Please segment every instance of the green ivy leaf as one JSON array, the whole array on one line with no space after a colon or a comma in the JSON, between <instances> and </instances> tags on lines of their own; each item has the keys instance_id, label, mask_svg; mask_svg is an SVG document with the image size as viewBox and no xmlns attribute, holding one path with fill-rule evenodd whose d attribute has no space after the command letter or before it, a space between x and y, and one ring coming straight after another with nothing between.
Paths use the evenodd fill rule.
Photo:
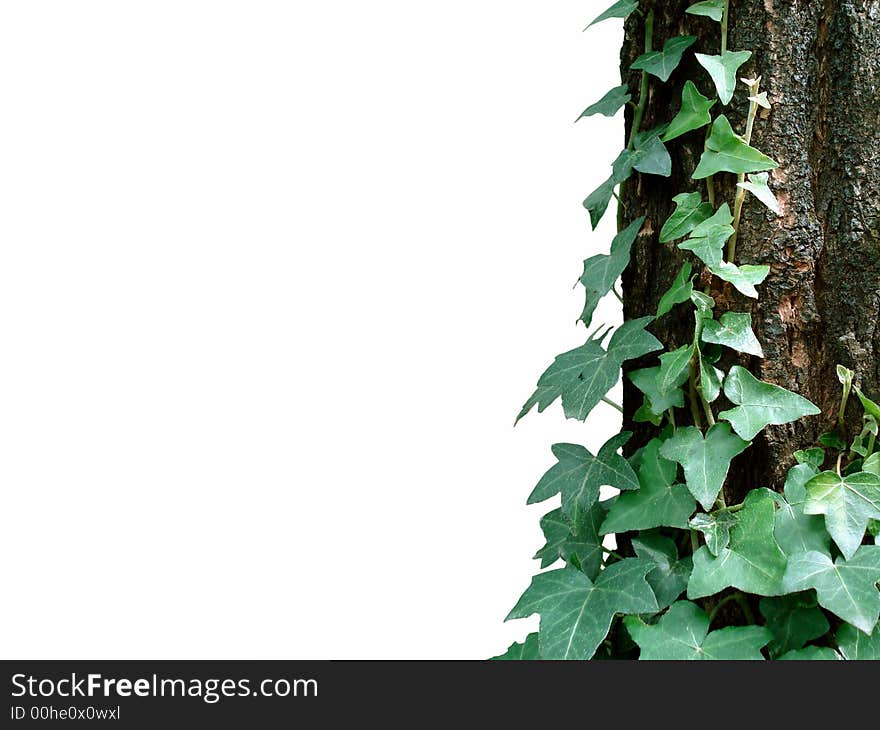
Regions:
<instances>
[{"instance_id":1,"label":"green ivy leaf","mask_svg":"<svg viewBox=\"0 0 880 730\"><path fill-rule=\"evenodd\" d=\"M538 652L538 632L533 632L528 635L523 643L514 642L504 654L492 658L492 660L536 660L540 659Z\"/></svg>"},{"instance_id":2,"label":"green ivy leaf","mask_svg":"<svg viewBox=\"0 0 880 730\"><path fill-rule=\"evenodd\" d=\"M676 207L661 229L659 238L660 242L668 242L686 236L698 225L712 216L713 212L712 206L707 202L703 202L699 192L682 193L673 197Z\"/></svg>"},{"instance_id":3,"label":"green ivy leaf","mask_svg":"<svg viewBox=\"0 0 880 730\"><path fill-rule=\"evenodd\" d=\"M662 349L662 343L645 329L655 318L648 316L625 321L613 334L608 346L608 356L620 365L624 361L638 358L655 351Z\"/></svg>"},{"instance_id":4,"label":"green ivy leaf","mask_svg":"<svg viewBox=\"0 0 880 730\"><path fill-rule=\"evenodd\" d=\"M774 537L774 522L775 506L774 493L766 489L754 489L748 493L738 517L737 523L731 531L729 547L722 549L717 557L713 557L705 545L693 555L694 565L688 588L688 598L695 599L715 594L728 587L735 587L744 592L765 596L784 594L782 580L786 565L786 558Z\"/></svg>"},{"instance_id":5,"label":"green ivy leaf","mask_svg":"<svg viewBox=\"0 0 880 730\"><path fill-rule=\"evenodd\" d=\"M640 488L636 491L621 493L610 506L607 517L599 529L600 535L665 526L684 528L695 507L694 499L683 485L674 483L677 470L675 463L661 457L659 452L663 442L655 437L642 449L638 477Z\"/></svg>"},{"instance_id":6,"label":"green ivy leaf","mask_svg":"<svg viewBox=\"0 0 880 730\"><path fill-rule=\"evenodd\" d=\"M728 421L739 436L750 441L767 425L780 425L794 421L806 416L819 414L820 410L808 400L779 386L760 381L744 368L734 365L730 369L724 384L724 393L737 407L720 413L718 418Z\"/></svg>"},{"instance_id":7,"label":"green ivy leaf","mask_svg":"<svg viewBox=\"0 0 880 730\"><path fill-rule=\"evenodd\" d=\"M811 646L800 649L791 651L777 658L779 660L794 660L798 661L813 660L840 660L841 657L832 649L828 647L822 647Z\"/></svg>"},{"instance_id":8,"label":"green ivy leaf","mask_svg":"<svg viewBox=\"0 0 880 730\"><path fill-rule=\"evenodd\" d=\"M631 438L628 431L614 436L603 445L596 456L580 445L562 443L553 445L552 450L558 462L545 473L528 498L527 504L542 502L560 493L562 497L562 509L565 515L576 520L596 503L601 486L610 486L625 490L639 489L639 480L628 461L616 451Z\"/></svg>"},{"instance_id":9,"label":"green ivy leaf","mask_svg":"<svg viewBox=\"0 0 880 730\"><path fill-rule=\"evenodd\" d=\"M746 265L738 266L729 262L723 261L716 266L709 266L710 271L715 275L724 280L731 283L736 289L746 296L757 299L758 295L755 286L763 282L771 268L766 265Z\"/></svg>"},{"instance_id":10,"label":"green ivy leaf","mask_svg":"<svg viewBox=\"0 0 880 730\"><path fill-rule=\"evenodd\" d=\"M843 624L837 632L836 639L841 654L848 660L880 660L880 627L875 628L869 636L849 624Z\"/></svg>"},{"instance_id":11,"label":"green ivy leaf","mask_svg":"<svg viewBox=\"0 0 880 730\"><path fill-rule=\"evenodd\" d=\"M830 628L829 623L811 595L804 593L762 598L759 605L760 611L765 619L767 628L772 632L773 638L768 647L771 657L777 657L793 650L801 649L807 642L823 636Z\"/></svg>"},{"instance_id":12,"label":"green ivy leaf","mask_svg":"<svg viewBox=\"0 0 880 730\"><path fill-rule=\"evenodd\" d=\"M794 452L794 457L799 464L806 464L813 467L817 472L821 469L825 459L825 453L824 449L817 447L812 447L804 450L799 450Z\"/></svg>"},{"instance_id":13,"label":"green ivy leaf","mask_svg":"<svg viewBox=\"0 0 880 730\"><path fill-rule=\"evenodd\" d=\"M708 17L717 22L722 21L723 11L725 4L725 0L706 0L693 4L686 9L686 13Z\"/></svg>"},{"instance_id":14,"label":"green ivy leaf","mask_svg":"<svg viewBox=\"0 0 880 730\"><path fill-rule=\"evenodd\" d=\"M658 378L660 366L630 371L627 376L630 380L645 396L649 411L655 415L661 415L671 408L684 406L684 398L682 390L677 387L669 391L661 391L658 384Z\"/></svg>"},{"instance_id":15,"label":"green ivy leaf","mask_svg":"<svg viewBox=\"0 0 880 730\"><path fill-rule=\"evenodd\" d=\"M689 520L689 527L702 533L706 542L707 547L713 556L718 556L722 550L728 546L731 528L736 525L737 521L736 515L726 510L722 510L713 514L699 513Z\"/></svg>"},{"instance_id":16,"label":"green ivy leaf","mask_svg":"<svg viewBox=\"0 0 880 730\"><path fill-rule=\"evenodd\" d=\"M668 128L663 137L663 141L667 142L680 136L690 131L704 127L712 121L709 111L715 103L715 99L711 100L701 94L691 80L687 80L683 88L681 98L681 106L680 110L670 123Z\"/></svg>"},{"instance_id":17,"label":"green ivy leaf","mask_svg":"<svg viewBox=\"0 0 880 730\"><path fill-rule=\"evenodd\" d=\"M709 633L709 620L704 611L690 601L681 601L672 605L656 624L649 625L636 616L626 616L624 623L632 638L640 648L640 660L764 660L760 650L772 637L766 628L756 626L728 627Z\"/></svg>"},{"instance_id":18,"label":"green ivy leaf","mask_svg":"<svg viewBox=\"0 0 880 730\"><path fill-rule=\"evenodd\" d=\"M880 546L861 546L850 559L838 558L834 563L829 555L815 551L793 556L789 559L782 585L787 593L815 588L820 605L867 634L871 635L880 616L880 595L875 584L880 578Z\"/></svg>"},{"instance_id":19,"label":"green ivy leaf","mask_svg":"<svg viewBox=\"0 0 880 730\"><path fill-rule=\"evenodd\" d=\"M703 341L726 346L734 350L760 357L764 356L761 346L752 330L751 323L751 315L747 313L726 312L717 320L705 320L702 335Z\"/></svg>"},{"instance_id":20,"label":"green ivy leaf","mask_svg":"<svg viewBox=\"0 0 880 730\"><path fill-rule=\"evenodd\" d=\"M560 396L566 417L583 420L619 379L621 362L636 358L662 348L662 343L644 329L652 320L652 316L625 321L613 334L606 352L596 340L589 340L586 344L558 356L539 378L537 389L524 405L517 418L517 422L536 405L540 413Z\"/></svg>"},{"instance_id":21,"label":"green ivy leaf","mask_svg":"<svg viewBox=\"0 0 880 730\"><path fill-rule=\"evenodd\" d=\"M865 396L859 387L855 386L853 388L863 407L865 414L871 415L880 422L880 406L872 400Z\"/></svg>"},{"instance_id":22,"label":"green ivy leaf","mask_svg":"<svg viewBox=\"0 0 880 730\"><path fill-rule=\"evenodd\" d=\"M692 266L689 262L685 262L669 289L663 294L659 302L655 317L659 318L669 312L676 305L688 301L693 293L693 287Z\"/></svg>"},{"instance_id":23,"label":"green ivy leaf","mask_svg":"<svg viewBox=\"0 0 880 730\"><path fill-rule=\"evenodd\" d=\"M732 225L733 217L730 212L729 207L725 202L711 217L694 227L688 239L678 244L679 249L692 251L696 255L709 267L720 265L723 259L722 255L724 243L735 233Z\"/></svg>"},{"instance_id":24,"label":"green ivy leaf","mask_svg":"<svg viewBox=\"0 0 880 730\"><path fill-rule=\"evenodd\" d=\"M619 0L616 2L589 23L588 28L604 20L612 18L625 18L639 7L638 0Z\"/></svg>"},{"instance_id":25,"label":"green ivy leaf","mask_svg":"<svg viewBox=\"0 0 880 730\"><path fill-rule=\"evenodd\" d=\"M680 387L689 378L689 365L694 353L694 345L680 347L673 351L663 353L660 357L660 369L657 375L657 387L662 392L669 392Z\"/></svg>"},{"instance_id":26,"label":"green ivy leaf","mask_svg":"<svg viewBox=\"0 0 880 730\"><path fill-rule=\"evenodd\" d=\"M848 559L854 555L862 541L870 518L880 518L880 476L869 472L860 472L843 477L832 471L824 471L809 480L806 484L806 499L804 505L804 513L814 515L824 514L826 528L843 555Z\"/></svg>"},{"instance_id":27,"label":"green ivy leaf","mask_svg":"<svg viewBox=\"0 0 880 730\"><path fill-rule=\"evenodd\" d=\"M880 476L880 451L865 459L862 466L862 470Z\"/></svg>"},{"instance_id":28,"label":"green ivy leaf","mask_svg":"<svg viewBox=\"0 0 880 730\"><path fill-rule=\"evenodd\" d=\"M778 167L777 163L756 149L745 143L742 138L735 134L725 115L720 115L715 121L698 165L692 176L695 179L701 179L723 171L738 173L760 172Z\"/></svg>"},{"instance_id":29,"label":"green ivy leaf","mask_svg":"<svg viewBox=\"0 0 880 730\"><path fill-rule=\"evenodd\" d=\"M705 510L711 509L721 489L729 469L731 460L747 448L750 444L732 433L728 424L717 423L707 431L705 438L698 428L692 427L679 428L672 437L665 442L659 451L662 457L681 463L685 474L686 484L689 490Z\"/></svg>"},{"instance_id":30,"label":"green ivy leaf","mask_svg":"<svg viewBox=\"0 0 880 730\"><path fill-rule=\"evenodd\" d=\"M632 546L639 557L652 561L656 567L647 574L646 578L654 593L660 608L665 608L673 603L686 589L691 570L692 561L689 556L680 558L674 541L667 537L657 534L642 534L632 540Z\"/></svg>"},{"instance_id":31,"label":"green ivy leaf","mask_svg":"<svg viewBox=\"0 0 880 730\"><path fill-rule=\"evenodd\" d=\"M768 186L769 174L765 172L748 175L748 182L743 182L737 183L737 186L752 193L756 198L778 216L781 215L781 210L778 202L775 196Z\"/></svg>"},{"instance_id":32,"label":"green ivy leaf","mask_svg":"<svg viewBox=\"0 0 880 730\"><path fill-rule=\"evenodd\" d=\"M671 158L665 146L658 135L654 135L636 144L634 152L631 158L631 163L633 168L645 174L653 174L669 178L671 174Z\"/></svg>"},{"instance_id":33,"label":"green ivy leaf","mask_svg":"<svg viewBox=\"0 0 880 730\"><path fill-rule=\"evenodd\" d=\"M586 302L580 318L586 326L590 325L594 311L600 300L609 293L629 262L631 249L645 219L643 215L613 237L609 254L598 254L585 260L583 272L579 280L586 290Z\"/></svg>"},{"instance_id":34,"label":"green ivy leaf","mask_svg":"<svg viewBox=\"0 0 880 730\"><path fill-rule=\"evenodd\" d=\"M540 656L544 659L558 659L585 660L591 658L607 634L615 613L635 614L656 612L659 608L654 595L644 576L655 567L650 561L637 558L628 558L604 568L594 583L582 572L569 568L565 568L537 574L506 620L528 617L536 613L540 614L539 645Z\"/></svg>"},{"instance_id":35,"label":"green ivy leaf","mask_svg":"<svg viewBox=\"0 0 880 730\"><path fill-rule=\"evenodd\" d=\"M665 41L662 51L650 51L639 56L631 65L631 69L636 70L641 69L665 82L679 64L685 51L696 41L696 36L677 36Z\"/></svg>"},{"instance_id":36,"label":"green ivy leaf","mask_svg":"<svg viewBox=\"0 0 880 730\"><path fill-rule=\"evenodd\" d=\"M784 487L784 497L776 494L777 506L774 534L778 543L785 554L789 556L815 550L821 552L828 552L830 545L830 536L825 528L824 519L820 516L804 514L804 503L806 499L806 483L817 474L817 469L808 464L798 464L791 468L787 475Z\"/></svg>"},{"instance_id":37,"label":"green ivy leaf","mask_svg":"<svg viewBox=\"0 0 880 730\"><path fill-rule=\"evenodd\" d=\"M698 314L702 317L711 317L715 304L715 300L707 294L703 294L703 292L694 290L694 292L691 296L691 300L696 308Z\"/></svg>"},{"instance_id":38,"label":"green ivy leaf","mask_svg":"<svg viewBox=\"0 0 880 730\"><path fill-rule=\"evenodd\" d=\"M535 559L540 559L542 569L551 565L561 558L567 562L575 562L591 579L595 578L601 568L603 551L598 529L605 517L605 511L601 504L594 504L591 508L580 512L577 521L570 520L560 508L551 511L541 519L540 524L547 543L534 555Z\"/></svg>"},{"instance_id":39,"label":"green ivy leaf","mask_svg":"<svg viewBox=\"0 0 880 730\"><path fill-rule=\"evenodd\" d=\"M612 197L614 189L619 181L612 175L591 193L583 202L583 207L589 211L592 229L595 229L603 216Z\"/></svg>"},{"instance_id":40,"label":"green ivy leaf","mask_svg":"<svg viewBox=\"0 0 880 730\"><path fill-rule=\"evenodd\" d=\"M599 100L586 108L575 121L597 114L603 115L607 117L613 117L625 104L631 100L631 96L626 85L621 85L612 89L608 92Z\"/></svg>"},{"instance_id":41,"label":"green ivy leaf","mask_svg":"<svg viewBox=\"0 0 880 730\"><path fill-rule=\"evenodd\" d=\"M701 353L699 364L700 370L701 386L704 398L710 403L714 402L717 398L721 391L724 377L724 373L720 370L704 360Z\"/></svg>"},{"instance_id":42,"label":"green ivy leaf","mask_svg":"<svg viewBox=\"0 0 880 730\"><path fill-rule=\"evenodd\" d=\"M735 90L737 73L740 67L750 59L752 51L726 51L720 55L695 54L698 61L708 72L714 83L720 99L723 105L727 105L731 100Z\"/></svg>"}]
</instances>

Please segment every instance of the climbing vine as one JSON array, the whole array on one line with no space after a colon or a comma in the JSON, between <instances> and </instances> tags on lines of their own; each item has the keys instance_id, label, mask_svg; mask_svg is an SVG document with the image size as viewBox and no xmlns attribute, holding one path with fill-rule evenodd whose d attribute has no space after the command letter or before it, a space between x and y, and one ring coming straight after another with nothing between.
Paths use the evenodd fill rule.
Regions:
<instances>
[{"instance_id":1,"label":"climbing vine","mask_svg":"<svg viewBox=\"0 0 880 730\"><path fill-rule=\"evenodd\" d=\"M620 379L623 362L639 359L643 365L626 376L644 397L632 420L651 426L654 435L628 458L621 455L632 434L617 433L594 454L581 445L562 443L551 447L555 461L528 497L530 505L559 497L560 505L540 519L547 543L535 554L542 568L511 611L508 620L540 615L540 628L497 659L880 659L880 440L880 407L859 389L857 374L839 365L837 373L842 389L836 429L822 435L814 447L796 452L781 493L756 486L737 504L726 503L725 484L734 458L746 452L762 429L820 415L820 409L797 393L758 379L738 363L723 369L725 350L759 358L764 356L747 311L718 313L707 282L715 278L755 300L770 267L737 261L737 240L743 206L760 203L778 216L781 210L767 182L778 163L750 144L759 109L771 109L760 78L738 78L752 52L727 49L729 0L705 0L690 5L685 12L716 21L721 53L701 54L695 35L655 39L653 10L643 10L637 0L618 0L589 25L638 13L644 32L644 51L630 66L641 74L635 99L627 84L614 88L580 114L614 116L625 104L633 107L628 142L613 163L610 176L583 201L594 230L618 190L636 174L671 177L672 162L665 143L686 134L705 134L704 149L691 174L694 189L673 196L674 211L660 227L658 240L690 253L653 315L626 321L616 329L597 326L583 345L558 356L542 375L516 420L559 400L567 418L583 420L602 403L623 410L606 396ZM587 258L580 281L587 295L580 320L589 329L599 300L617 292L614 285L629 264L632 245L648 223L643 216L630 220L621 204L617 232L607 253ZM687 53L692 53L711 81L714 99L701 94L693 80L684 81L678 113L660 127L641 129L651 84L665 84ZM691 343L668 351L648 327L682 305L693 310ZM855 396L864 415L851 444L844 440L846 404ZM730 119L726 108L741 87L750 102L745 120ZM716 176L736 175L734 199L723 202L716 188ZM616 496L600 500L602 486L618 489ZM605 547L610 535L615 536L618 548Z\"/></svg>"}]
</instances>

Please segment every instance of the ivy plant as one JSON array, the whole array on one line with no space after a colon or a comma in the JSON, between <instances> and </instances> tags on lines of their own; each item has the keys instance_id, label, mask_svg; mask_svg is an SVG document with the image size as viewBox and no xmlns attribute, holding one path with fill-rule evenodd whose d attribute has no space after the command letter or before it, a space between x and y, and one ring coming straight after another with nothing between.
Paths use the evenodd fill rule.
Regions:
<instances>
[{"instance_id":1,"label":"ivy plant","mask_svg":"<svg viewBox=\"0 0 880 730\"><path fill-rule=\"evenodd\" d=\"M715 277L753 300L770 267L737 260L736 245L742 209L749 197L778 216L781 210L769 184L777 162L750 143L759 108L771 107L758 78L738 78L752 52L726 48L730 0L706 0L691 4L685 12L719 24L720 53L709 53L694 35L654 38L653 12L634 0L618 0L590 23L637 14L644 29L644 49L630 67L640 72L637 94L624 83L585 108L578 120L597 114L613 116L625 105L633 107L627 145L617 156L608 179L583 201L594 229L614 196L636 174L670 177L673 163L665 144L683 135L702 131L705 149L689 171L692 186L672 196L673 212L664 222L632 217L620 206L618 231L607 253L586 259L579 281L586 294L580 321L591 327L599 300L618 293L615 283L628 266L638 237L658 230L659 243L679 247L686 259L652 316L629 320L616 329L598 326L581 346L557 356L542 374L516 420L559 401L566 417L583 421L596 408L624 408L607 397L628 361L627 378L642 400L632 419L646 428L636 441L628 430L611 437L595 454L581 444L553 444L554 461L527 499L530 504L557 501L539 522L546 541L536 554L541 569L510 612L508 620L539 615L539 629L495 658L508 660L622 658L694 660L841 660L880 659L880 439L880 406L859 388L859 374L838 366L842 394L834 430L822 435L815 446L796 452L780 492L756 483L739 504L728 504L725 486L764 429L818 416L821 410L801 395L756 377L748 366L765 356L749 312L715 304L708 283ZM651 84L666 84L689 53L706 77L685 79L665 125L642 129ZM690 306L693 326L684 345L668 346L650 331L656 320ZM732 201L719 200L714 185L721 175L731 176ZM749 104L745 119L737 120L732 100L742 86ZM859 424L846 423L847 402L855 402L862 415ZM613 487L614 496L601 500L602 487Z\"/></svg>"}]
</instances>

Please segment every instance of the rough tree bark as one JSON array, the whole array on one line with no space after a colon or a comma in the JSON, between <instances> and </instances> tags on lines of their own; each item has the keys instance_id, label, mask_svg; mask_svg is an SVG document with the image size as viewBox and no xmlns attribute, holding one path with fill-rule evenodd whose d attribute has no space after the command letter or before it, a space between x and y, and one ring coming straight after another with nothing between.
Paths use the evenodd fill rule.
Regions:
<instances>
[{"instance_id":1,"label":"rough tree bark","mask_svg":"<svg viewBox=\"0 0 880 730\"><path fill-rule=\"evenodd\" d=\"M761 89L767 91L773 109L760 113L751 143L780 162L769 181L784 211L778 218L747 196L737 247L737 263L769 264L772 272L759 290L759 302L744 298L716 278L711 285L719 310L750 311L766 358L740 357L736 359L759 377L798 392L816 403L824 413L787 426L770 427L734 465L726 490L729 500L738 501L749 488L764 486L779 489L796 450L814 444L818 434L833 427L840 391L834 368L838 362L853 369L867 395L880 398L880 0L732 0L728 48L754 52L739 76L762 76ZM644 213L648 220L635 245L633 259L624 277L624 307L627 318L651 314L685 258L673 243L659 244L657 233L673 207L671 196L682 191L706 190L704 182L689 179L703 148L704 130L687 134L669 145L673 161L673 178L637 175L626 184L622 196L626 221ZM643 9L655 8L655 47L674 34L698 35L693 51L719 53L719 24L684 13L688 0L642 0ZM670 120L678 108L684 78L694 79L703 94L715 96L708 76L690 53L666 85L651 79L649 102L641 128L647 129ZM643 21L636 13L628 18L621 58L624 80L637 98L639 75L627 67L643 50ZM685 345L693 333L689 313L682 307L654 327L666 345ZM646 431L630 419L642 401L639 393L629 386L624 393L625 421L643 440ZM748 104L743 85L725 112L741 133ZM734 175L716 175L717 203L733 200ZM851 423L858 423L856 404L852 404Z\"/></svg>"}]
</instances>

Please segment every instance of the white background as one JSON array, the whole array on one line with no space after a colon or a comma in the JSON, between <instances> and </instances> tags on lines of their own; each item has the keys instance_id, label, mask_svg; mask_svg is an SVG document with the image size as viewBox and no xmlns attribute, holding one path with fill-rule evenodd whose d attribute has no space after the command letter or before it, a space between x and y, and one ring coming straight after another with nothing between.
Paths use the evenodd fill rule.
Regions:
<instances>
[{"instance_id":1,"label":"white background","mask_svg":"<svg viewBox=\"0 0 880 730\"><path fill-rule=\"evenodd\" d=\"M2 491L0 649L4 658L482 658L502 651L537 623L501 622L538 566L530 557L542 542L537 522L547 505L526 508L525 497L552 460L549 445L562 439L596 447L618 426L617 412L601 405L585 424L564 421L558 404L512 428L515 414L553 355L583 343L582 290L572 288L586 256L606 249L615 225L613 206L594 234L579 202L605 177L622 140L622 121L597 117L572 124L579 111L618 83L619 20L580 31L608 2L509 0L279 2L209 0L30 1L0 4L0 313L0 487ZM618 316L611 302L596 317L611 322Z\"/></svg>"}]
</instances>

